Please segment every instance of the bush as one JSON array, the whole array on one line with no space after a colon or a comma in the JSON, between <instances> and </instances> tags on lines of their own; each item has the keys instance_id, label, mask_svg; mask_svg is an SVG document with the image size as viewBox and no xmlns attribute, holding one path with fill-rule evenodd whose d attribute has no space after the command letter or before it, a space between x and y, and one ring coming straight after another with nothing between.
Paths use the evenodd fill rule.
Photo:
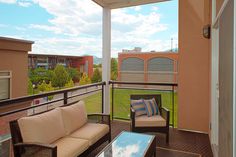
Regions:
<instances>
[{"instance_id":1,"label":"bush","mask_svg":"<svg viewBox=\"0 0 236 157\"><path fill-rule=\"evenodd\" d=\"M54 88L52 86L51 81L48 85L44 80L39 86L38 84L38 90L41 92L49 92L54 90ZM48 100L52 100L53 98L53 96L48 96Z\"/></svg>"},{"instance_id":2,"label":"bush","mask_svg":"<svg viewBox=\"0 0 236 157\"><path fill-rule=\"evenodd\" d=\"M69 74L69 76L74 82L78 82L80 78L80 71L79 73L78 69L74 68L68 68L66 69L68 74Z\"/></svg>"},{"instance_id":3,"label":"bush","mask_svg":"<svg viewBox=\"0 0 236 157\"><path fill-rule=\"evenodd\" d=\"M65 88L69 88L74 87L74 83L72 79L70 79L69 82L68 81L65 85Z\"/></svg>"},{"instance_id":4,"label":"bush","mask_svg":"<svg viewBox=\"0 0 236 157\"><path fill-rule=\"evenodd\" d=\"M91 84L91 80L90 79L86 73L83 73L83 74L80 80L79 85L82 85Z\"/></svg>"},{"instance_id":5,"label":"bush","mask_svg":"<svg viewBox=\"0 0 236 157\"><path fill-rule=\"evenodd\" d=\"M98 68L96 68L93 74L92 80L91 78L92 83L101 82L102 80L102 75Z\"/></svg>"},{"instance_id":6,"label":"bush","mask_svg":"<svg viewBox=\"0 0 236 157\"><path fill-rule=\"evenodd\" d=\"M48 83L52 81L53 71L51 70L47 70L43 68L35 68L37 69L32 70L34 69L30 69L29 72L29 76L30 80L32 83L38 85L36 84L41 84L44 80L47 84Z\"/></svg>"},{"instance_id":7,"label":"bush","mask_svg":"<svg viewBox=\"0 0 236 157\"><path fill-rule=\"evenodd\" d=\"M33 95L34 94L33 92L34 88L33 90L33 85L31 81L29 79L28 81L28 95Z\"/></svg>"}]
</instances>

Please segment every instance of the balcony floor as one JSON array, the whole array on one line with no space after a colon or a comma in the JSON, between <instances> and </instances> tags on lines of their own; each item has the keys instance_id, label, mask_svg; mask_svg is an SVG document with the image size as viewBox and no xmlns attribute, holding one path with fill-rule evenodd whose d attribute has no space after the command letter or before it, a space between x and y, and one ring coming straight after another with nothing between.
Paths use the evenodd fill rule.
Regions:
<instances>
[{"instance_id":1,"label":"balcony floor","mask_svg":"<svg viewBox=\"0 0 236 157\"><path fill-rule=\"evenodd\" d=\"M157 134L157 150L156 148L157 153L157 157L213 157L209 140L208 135L204 134L181 131L180 131L176 129L170 129L170 141L168 146L165 142L165 135L159 134ZM112 121L112 138L116 137L121 131L128 131L130 130L130 126L129 122L117 121ZM98 152L102 150L107 143L104 143L103 145L98 148L89 155L89 157L94 157Z\"/></svg>"}]
</instances>

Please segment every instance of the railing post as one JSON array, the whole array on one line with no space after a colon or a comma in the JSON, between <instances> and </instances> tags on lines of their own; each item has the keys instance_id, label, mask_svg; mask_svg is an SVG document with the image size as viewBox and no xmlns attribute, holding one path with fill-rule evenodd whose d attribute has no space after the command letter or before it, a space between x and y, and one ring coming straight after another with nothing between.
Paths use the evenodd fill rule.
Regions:
<instances>
[{"instance_id":1,"label":"railing post","mask_svg":"<svg viewBox=\"0 0 236 157\"><path fill-rule=\"evenodd\" d=\"M111 99L112 103L112 121L114 118L114 84L115 83L111 82L112 86L112 101Z\"/></svg>"},{"instance_id":2,"label":"railing post","mask_svg":"<svg viewBox=\"0 0 236 157\"><path fill-rule=\"evenodd\" d=\"M102 85L102 113L104 113L104 82Z\"/></svg>"},{"instance_id":3,"label":"railing post","mask_svg":"<svg viewBox=\"0 0 236 157\"><path fill-rule=\"evenodd\" d=\"M174 118L175 114L174 111L175 113L174 103L174 85L172 85L172 124L174 128L174 124L175 116Z\"/></svg>"},{"instance_id":4,"label":"railing post","mask_svg":"<svg viewBox=\"0 0 236 157\"><path fill-rule=\"evenodd\" d=\"M68 92L64 92L64 104L65 106L68 102Z\"/></svg>"}]
</instances>

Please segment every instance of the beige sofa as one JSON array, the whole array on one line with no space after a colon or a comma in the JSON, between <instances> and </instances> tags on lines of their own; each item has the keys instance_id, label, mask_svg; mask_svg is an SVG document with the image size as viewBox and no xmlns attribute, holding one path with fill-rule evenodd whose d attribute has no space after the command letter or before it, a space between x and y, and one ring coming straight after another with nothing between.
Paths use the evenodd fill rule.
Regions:
<instances>
[{"instance_id":1,"label":"beige sofa","mask_svg":"<svg viewBox=\"0 0 236 157\"><path fill-rule=\"evenodd\" d=\"M19 157L24 156L24 157L28 156L32 157L37 156L64 157L68 157L85 156L94 149L101 144L106 141L111 141L110 124L110 116L108 115L97 114L87 115L83 100L77 103L69 106L61 107L52 110L44 113L32 116L26 117L21 118L15 121L10 122L11 131L12 135L14 152L15 156ZM94 120L90 123L90 118Z\"/></svg>"}]
</instances>

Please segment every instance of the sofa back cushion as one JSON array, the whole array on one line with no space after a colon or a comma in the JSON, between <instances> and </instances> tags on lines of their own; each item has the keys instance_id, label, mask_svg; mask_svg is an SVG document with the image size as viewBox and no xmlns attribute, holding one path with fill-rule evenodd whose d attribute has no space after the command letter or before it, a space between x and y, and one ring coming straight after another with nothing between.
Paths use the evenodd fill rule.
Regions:
<instances>
[{"instance_id":1,"label":"sofa back cushion","mask_svg":"<svg viewBox=\"0 0 236 157\"><path fill-rule=\"evenodd\" d=\"M72 105L65 107L61 107L62 112L62 116L66 132L67 136L68 135L81 127L85 124L87 123L87 115L85 105L83 101L79 101L79 102L73 105Z\"/></svg>"},{"instance_id":2,"label":"sofa back cushion","mask_svg":"<svg viewBox=\"0 0 236 157\"><path fill-rule=\"evenodd\" d=\"M64 136L65 136L65 130L63 122L60 108L57 108L53 110L48 112L33 116L20 118L18 121L19 126L20 130L23 140L23 142L35 142L48 144L53 142Z\"/></svg>"}]
</instances>

